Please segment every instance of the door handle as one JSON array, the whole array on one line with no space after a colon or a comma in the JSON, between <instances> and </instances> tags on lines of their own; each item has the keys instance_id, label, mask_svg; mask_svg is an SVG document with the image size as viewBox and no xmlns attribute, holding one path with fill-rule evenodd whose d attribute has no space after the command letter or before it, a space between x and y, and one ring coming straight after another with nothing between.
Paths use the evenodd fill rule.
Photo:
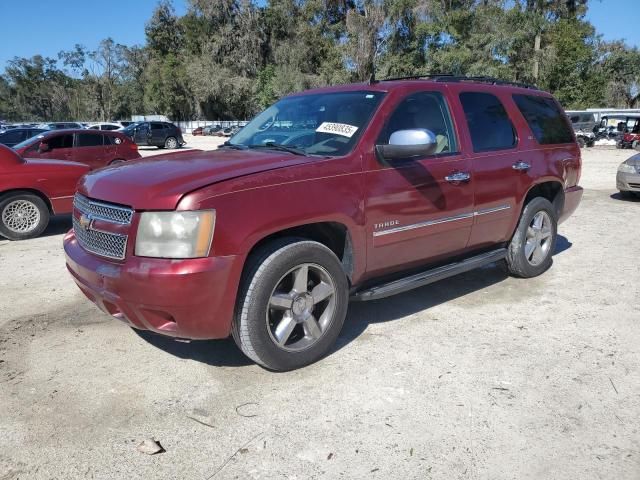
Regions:
<instances>
[{"instance_id":1,"label":"door handle","mask_svg":"<svg viewBox=\"0 0 640 480\"><path fill-rule=\"evenodd\" d=\"M525 171L530 170L531 166L530 164L523 161L518 161L512 165L512 169L519 171Z\"/></svg>"},{"instance_id":2,"label":"door handle","mask_svg":"<svg viewBox=\"0 0 640 480\"><path fill-rule=\"evenodd\" d=\"M471 176L469 173L465 172L455 172L451 174L446 176L445 175L445 180L448 182L456 184L458 183L467 182L470 180Z\"/></svg>"}]
</instances>

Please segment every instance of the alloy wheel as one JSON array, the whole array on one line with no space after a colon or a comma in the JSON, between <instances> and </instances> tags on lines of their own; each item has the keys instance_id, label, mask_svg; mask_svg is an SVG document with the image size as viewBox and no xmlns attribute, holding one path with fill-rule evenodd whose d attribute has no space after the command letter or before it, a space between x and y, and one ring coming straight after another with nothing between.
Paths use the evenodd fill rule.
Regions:
<instances>
[{"instance_id":1,"label":"alloy wheel","mask_svg":"<svg viewBox=\"0 0 640 480\"><path fill-rule=\"evenodd\" d=\"M534 216L527 230L526 236L526 240L524 248L525 257L531 266L537 266L544 262L550 252L550 248L552 243L552 236L553 232L551 219L548 213L544 211L539 211Z\"/></svg>"},{"instance_id":2,"label":"alloy wheel","mask_svg":"<svg viewBox=\"0 0 640 480\"><path fill-rule=\"evenodd\" d=\"M309 263L304 263L290 270L278 281L270 296L266 316L267 329L273 342L281 349L289 351L300 351L308 348L316 343L328 329L333 320L336 309L335 284L329 273L320 265Z\"/></svg>"},{"instance_id":3,"label":"alloy wheel","mask_svg":"<svg viewBox=\"0 0 640 480\"><path fill-rule=\"evenodd\" d=\"M33 203L27 200L20 199L11 202L6 205L2 213L2 223L12 232L22 234L35 230L40 222L40 212L37 206Z\"/></svg>"}]
</instances>

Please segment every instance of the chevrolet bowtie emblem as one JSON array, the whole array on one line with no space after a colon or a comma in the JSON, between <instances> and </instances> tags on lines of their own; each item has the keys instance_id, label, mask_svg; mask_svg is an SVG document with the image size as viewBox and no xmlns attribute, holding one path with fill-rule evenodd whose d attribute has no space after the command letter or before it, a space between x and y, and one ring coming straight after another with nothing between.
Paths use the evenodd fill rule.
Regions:
<instances>
[{"instance_id":1,"label":"chevrolet bowtie emblem","mask_svg":"<svg viewBox=\"0 0 640 480\"><path fill-rule=\"evenodd\" d=\"M82 214L79 219L79 223L81 227L82 227L86 230L89 230L92 222L92 220L91 216L86 214Z\"/></svg>"}]
</instances>

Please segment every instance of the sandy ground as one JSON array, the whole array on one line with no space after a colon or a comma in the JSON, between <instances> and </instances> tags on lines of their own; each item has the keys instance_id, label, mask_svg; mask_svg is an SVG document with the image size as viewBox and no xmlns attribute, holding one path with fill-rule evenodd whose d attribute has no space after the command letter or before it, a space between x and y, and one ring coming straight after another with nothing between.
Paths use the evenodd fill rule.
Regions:
<instances>
[{"instance_id":1,"label":"sandy ground","mask_svg":"<svg viewBox=\"0 0 640 480\"><path fill-rule=\"evenodd\" d=\"M346 326L332 354L308 368L285 374L269 373L246 360L230 340L185 344L137 333L101 313L80 294L66 272L60 242L70 223L67 218L56 219L41 239L0 244L0 479L109 479L306 478L533 479L639 479L640 475L640 272L638 265L638 228L640 201L619 199L615 191L616 166L632 152L592 148L583 152L585 197L577 213L562 226L552 269L532 281L509 278L497 265L385 300L350 305ZM167 452L150 457L135 450L149 436L158 439ZM191 148L212 148L211 139L188 139Z\"/></svg>"}]
</instances>

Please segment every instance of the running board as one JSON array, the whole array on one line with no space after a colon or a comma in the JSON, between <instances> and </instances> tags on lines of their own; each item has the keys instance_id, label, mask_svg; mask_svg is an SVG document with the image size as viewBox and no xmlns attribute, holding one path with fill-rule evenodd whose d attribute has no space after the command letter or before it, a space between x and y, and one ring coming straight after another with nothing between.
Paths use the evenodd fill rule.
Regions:
<instances>
[{"instance_id":1,"label":"running board","mask_svg":"<svg viewBox=\"0 0 640 480\"><path fill-rule=\"evenodd\" d=\"M432 269L416 274L356 292L352 297L353 300L360 301L376 300L417 288L463 273L500 260L505 259L508 249L502 248L485 253L454 263Z\"/></svg>"}]
</instances>

